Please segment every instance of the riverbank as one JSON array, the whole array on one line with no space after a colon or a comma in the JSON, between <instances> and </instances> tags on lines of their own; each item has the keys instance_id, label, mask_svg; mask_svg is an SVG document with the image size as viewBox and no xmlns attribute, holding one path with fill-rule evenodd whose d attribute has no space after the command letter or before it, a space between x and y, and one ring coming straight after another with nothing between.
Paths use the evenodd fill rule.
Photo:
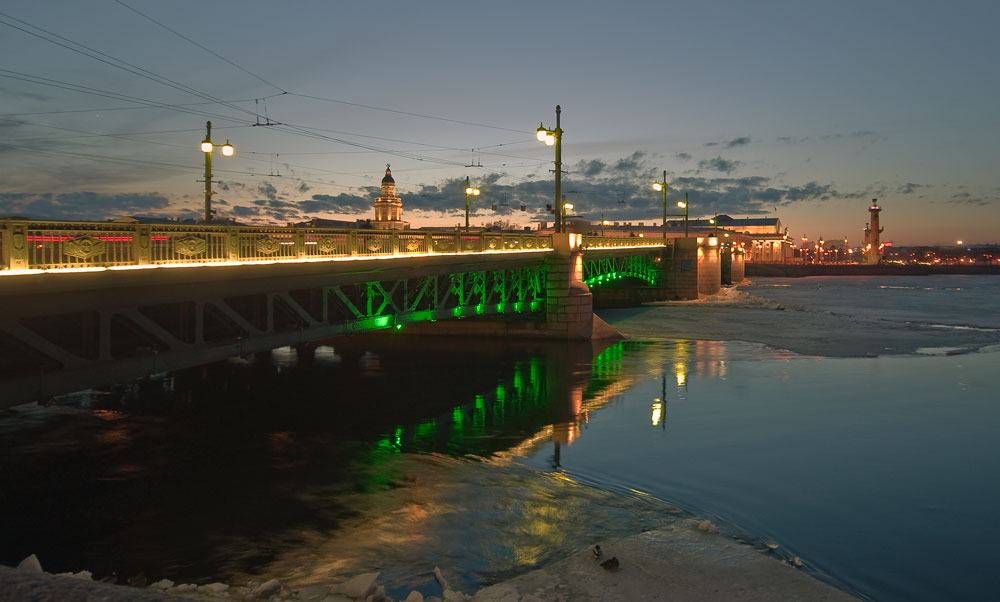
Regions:
<instances>
[{"instance_id":1,"label":"riverbank","mask_svg":"<svg viewBox=\"0 0 1000 602\"><path fill-rule=\"evenodd\" d=\"M829 276L868 276L877 275L900 276L935 275L993 275L1000 274L1000 266L986 265L946 265L878 264L874 265L854 264L788 264L746 263L744 274L748 277L786 277Z\"/></svg>"},{"instance_id":2,"label":"riverbank","mask_svg":"<svg viewBox=\"0 0 1000 602\"><path fill-rule=\"evenodd\" d=\"M752 600L763 602L810 600L816 602L849 602L859 599L803 573L799 558L782 559L777 546L753 547L718 534L717 528L708 521L691 520L628 537L605 540L544 567L485 588L470 596L450 589L448 576L435 567L434 572L441 589L440 596L411 591L404 602L543 602L633 600L663 601ZM117 586L90 580L88 575L51 575L34 570L0 568L0 602L47 601L166 602L176 599L316 602L391 601L378 581L379 573L365 573L336 584L315 584L297 588L284 586L275 580L233 587L219 583L200 586L178 585L163 581L141 587Z\"/></svg>"}]
</instances>

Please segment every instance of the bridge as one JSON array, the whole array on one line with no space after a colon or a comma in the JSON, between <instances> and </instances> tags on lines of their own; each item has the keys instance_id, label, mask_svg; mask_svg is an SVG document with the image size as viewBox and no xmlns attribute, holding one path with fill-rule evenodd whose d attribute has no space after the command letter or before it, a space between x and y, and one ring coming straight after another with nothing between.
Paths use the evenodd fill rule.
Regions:
<instances>
[{"instance_id":1,"label":"bridge","mask_svg":"<svg viewBox=\"0 0 1000 602\"><path fill-rule=\"evenodd\" d=\"M617 304L660 298L689 298L719 290L719 262L712 239L663 240L538 233L392 231L165 224L126 224L103 222L59 222L0 219L0 364L1 408L109 382L116 382L285 346L303 345L345 334L388 329L422 333L589 339L601 328L592 311L594 295L607 291Z\"/></svg>"}]
</instances>

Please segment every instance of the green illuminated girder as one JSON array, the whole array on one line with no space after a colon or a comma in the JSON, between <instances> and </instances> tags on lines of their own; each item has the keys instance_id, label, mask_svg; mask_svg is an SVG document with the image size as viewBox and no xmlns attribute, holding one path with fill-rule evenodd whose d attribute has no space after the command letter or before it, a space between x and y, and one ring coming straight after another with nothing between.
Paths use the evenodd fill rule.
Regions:
<instances>
[{"instance_id":1,"label":"green illuminated girder","mask_svg":"<svg viewBox=\"0 0 1000 602\"><path fill-rule=\"evenodd\" d=\"M542 265L499 270L459 272L446 275L420 277L390 281L373 281L325 288L326 311L323 318L329 322L348 322L354 331L398 327L407 322L461 318L469 316L511 313L532 313L544 310L546 270Z\"/></svg>"},{"instance_id":2,"label":"green illuminated girder","mask_svg":"<svg viewBox=\"0 0 1000 602\"><path fill-rule=\"evenodd\" d=\"M608 256L589 259L585 257L583 279L588 286L600 286L616 280L627 278L644 280L649 286L656 286L660 278L660 271L656 256L648 254L640 254L636 255Z\"/></svg>"}]
</instances>

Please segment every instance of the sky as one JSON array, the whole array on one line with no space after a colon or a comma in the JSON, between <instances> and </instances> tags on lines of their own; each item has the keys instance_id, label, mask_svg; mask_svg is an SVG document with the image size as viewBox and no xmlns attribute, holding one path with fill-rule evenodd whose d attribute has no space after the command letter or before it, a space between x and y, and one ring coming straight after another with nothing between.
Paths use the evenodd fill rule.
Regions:
<instances>
[{"instance_id":1,"label":"sky","mask_svg":"<svg viewBox=\"0 0 1000 602\"><path fill-rule=\"evenodd\" d=\"M285 224L315 218L369 218L386 165L390 164L407 222L452 228L464 220L465 178L483 191L472 203L472 225L504 221L526 226L551 218L544 205L554 204L553 149L534 139L539 124L555 128L555 105L561 105L563 190L575 213L590 219L659 223L664 198L650 186L666 172L670 208L687 193L691 216L779 217L791 236L861 243L871 198L882 206L882 239L901 245L1000 242L1000 111L999 3L992 1L793 0L563 2L342 1L4 0L0 13L0 217L101 221L129 215L198 219L203 213L204 156L199 147L211 119L213 143L232 142L235 156L212 155L216 215L249 224Z\"/></svg>"}]
</instances>

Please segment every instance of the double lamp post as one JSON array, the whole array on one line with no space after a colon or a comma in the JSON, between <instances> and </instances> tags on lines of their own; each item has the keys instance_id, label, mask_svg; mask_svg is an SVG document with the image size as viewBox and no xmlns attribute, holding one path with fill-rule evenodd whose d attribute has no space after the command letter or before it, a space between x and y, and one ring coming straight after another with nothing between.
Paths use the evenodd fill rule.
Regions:
<instances>
[{"instance_id":1,"label":"double lamp post","mask_svg":"<svg viewBox=\"0 0 1000 602\"><path fill-rule=\"evenodd\" d=\"M556 105L556 128L548 129L541 123L536 133L537 140L544 143L548 146L555 146L555 160L554 164L556 208L555 212L555 232L561 232L565 229L564 218L566 209L572 209L573 205L562 202L561 189L561 145L563 132L560 122L561 107ZM688 237L689 231L688 221L689 209L688 194L685 192L685 201L677 201L677 207L682 208L684 213L667 214L667 195L668 185L666 177L666 170L663 171L663 180L652 183L654 190L663 192L663 238L666 242L667 234L667 216L684 216L685 237ZM602 235L607 222L602 216ZM469 190L467 181L467 196Z\"/></svg>"},{"instance_id":2,"label":"double lamp post","mask_svg":"<svg viewBox=\"0 0 1000 602\"><path fill-rule=\"evenodd\" d=\"M663 170L663 181L655 181L652 185L653 189L657 191L662 191L663 205L663 214L662 235L665 243L667 236L667 215L680 217L684 216L684 222L685 238L689 236L688 220L689 208L688 197L688 193L685 193L685 201L677 201L677 207L684 209L683 213L667 214L667 195L668 185L666 175L666 170Z\"/></svg>"},{"instance_id":3,"label":"double lamp post","mask_svg":"<svg viewBox=\"0 0 1000 602\"><path fill-rule=\"evenodd\" d=\"M556 107L556 127L550 130L541 123L537 131L536 136L538 141L543 142L548 146L555 146L555 160L554 164L555 184L555 232L562 232L564 229L563 219L565 210L573 207L563 203L561 193L561 144L563 131L560 126L560 120L561 108L558 104Z\"/></svg>"},{"instance_id":4,"label":"double lamp post","mask_svg":"<svg viewBox=\"0 0 1000 602\"><path fill-rule=\"evenodd\" d=\"M211 121L206 122L206 136L201 145L201 149L205 156L205 187L204 191L205 195L204 221L209 224L212 220L211 198L213 194L212 187L211 156L215 148L220 148L223 155L228 157L234 155L234 148L227 139L226 144L220 145L216 145L211 142Z\"/></svg>"}]
</instances>

